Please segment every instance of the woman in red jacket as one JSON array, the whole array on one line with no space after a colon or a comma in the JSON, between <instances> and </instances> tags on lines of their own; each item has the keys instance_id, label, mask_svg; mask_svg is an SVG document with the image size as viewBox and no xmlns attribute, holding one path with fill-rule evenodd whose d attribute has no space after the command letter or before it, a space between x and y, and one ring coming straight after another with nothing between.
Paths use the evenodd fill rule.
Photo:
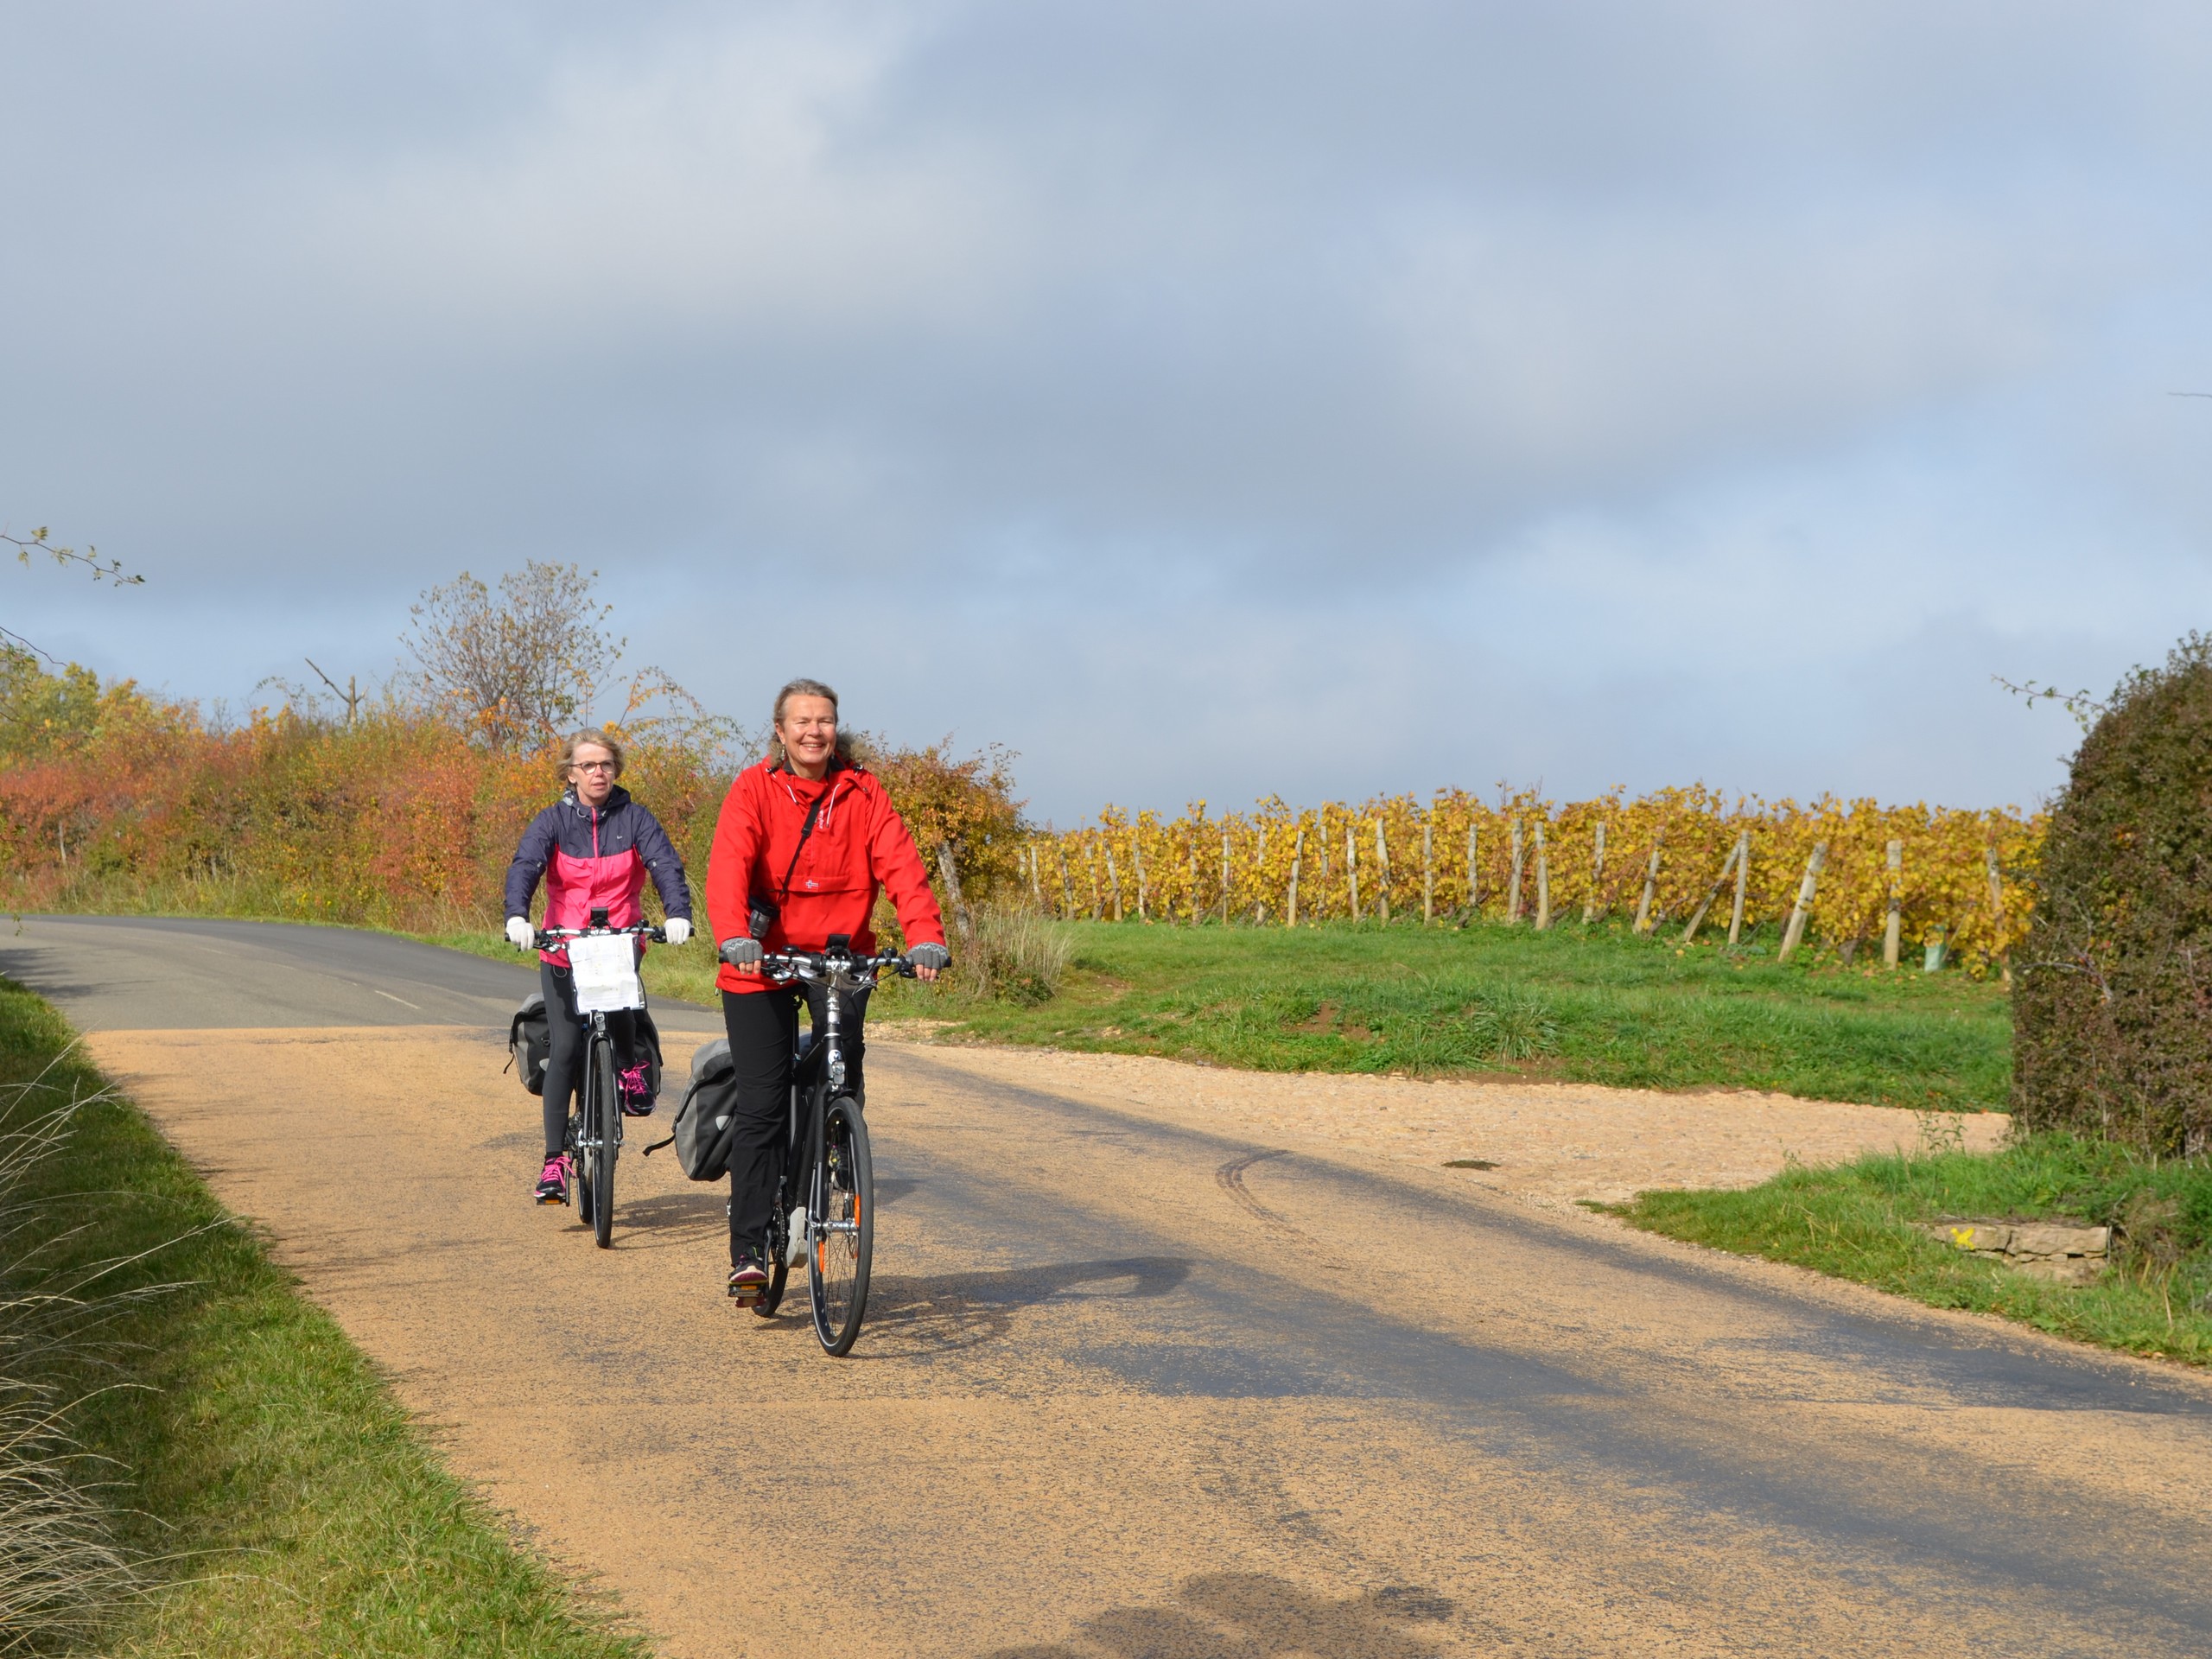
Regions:
<instances>
[{"instance_id":1,"label":"woman in red jacket","mask_svg":"<svg viewBox=\"0 0 2212 1659\"><path fill-rule=\"evenodd\" d=\"M709 917L725 964L718 976L739 1096L730 1162L731 1295L747 1306L759 1300L768 1280L764 1254L783 1149L801 986L771 983L759 971L763 950L821 950L833 934L849 935L856 954L876 950L869 923L879 891L888 891L919 977L933 980L950 962L941 917L914 841L880 781L852 759L838 734L836 694L820 682L798 678L785 685L776 698L769 756L736 778L718 816L705 888ZM865 992L840 1009L849 1082L856 1098L861 1096ZM815 1029L826 1022L826 991L803 987Z\"/></svg>"}]
</instances>

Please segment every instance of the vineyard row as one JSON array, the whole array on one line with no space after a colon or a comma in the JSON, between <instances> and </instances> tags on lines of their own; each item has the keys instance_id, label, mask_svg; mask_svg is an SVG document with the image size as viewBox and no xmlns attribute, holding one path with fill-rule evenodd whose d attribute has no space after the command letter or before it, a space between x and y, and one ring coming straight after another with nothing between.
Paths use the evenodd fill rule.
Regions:
<instances>
[{"instance_id":1,"label":"vineyard row","mask_svg":"<svg viewBox=\"0 0 2212 1659\"><path fill-rule=\"evenodd\" d=\"M2042 819L2010 810L1978 811L1821 798L1808 804L1725 798L1696 786L1560 804L1525 794L1491 806L1458 791L1297 810L1272 799L1249 813L1209 816L1202 801L1173 820L1107 807L1089 827L1033 837L1025 849L1022 876L1033 905L1058 917L1299 926L1331 919L1440 922L1483 918L1545 929L1569 921L1630 920L1640 933L1674 926L1690 938L1710 929L1736 942L1764 923L1780 926L1783 954L1815 942L1851 960L1872 949L1893 964L1906 950L1937 946L1976 973L2003 968L2025 930Z\"/></svg>"}]
</instances>

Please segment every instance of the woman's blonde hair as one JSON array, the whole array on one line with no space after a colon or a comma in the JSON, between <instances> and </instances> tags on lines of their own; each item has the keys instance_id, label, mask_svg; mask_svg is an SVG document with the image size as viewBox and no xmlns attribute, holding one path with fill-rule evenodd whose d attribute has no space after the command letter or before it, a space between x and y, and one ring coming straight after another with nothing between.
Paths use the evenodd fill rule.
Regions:
<instances>
[{"instance_id":1,"label":"woman's blonde hair","mask_svg":"<svg viewBox=\"0 0 2212 1659\"><path fill-rule=\"evenodd\" d=\"M818 680L801 677L788 681L778 692L772 711L772 720L766 755L772 768L788 768L789 759L777 728L780 724L788 701L794 696L820 697L831 702L834 715L838 711L839 701L834 689ZM834 754L836 761L849 766L858 764L859 758L850 734L841 722L837 728Z\"/></svg>"},{"instance_id":2,"label":"woman's blonde hair","mask_svg":"<svg viewBox=\"0 0 2212 1659\"><path fill-rule=\"evenodd\" d=\"M605 728L587 728L575 731L565 738L561 749L558 765L560 780L564 785L568 783L576 752L581 746L589 745L600 747L608 751L614 763L614 776L619 779L625 767L626 757L623 745L620 739Z\"/></svg>"}]
</instances>

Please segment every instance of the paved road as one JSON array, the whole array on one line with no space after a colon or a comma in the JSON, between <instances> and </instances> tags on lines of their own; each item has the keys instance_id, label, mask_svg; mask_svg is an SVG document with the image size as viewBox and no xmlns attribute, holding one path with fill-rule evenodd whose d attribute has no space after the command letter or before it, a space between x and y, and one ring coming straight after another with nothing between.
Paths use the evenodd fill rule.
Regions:
<instances>
[{"instance_id":1,"label":"paved road","mask_svg":"<svg viewBox=\"0 0 2212 1659\"><path fill-rule=\"evenodd\" d=\"M538 987L533 958L487 959L369 931L278 923L131 917L30 917L12 935L0 921L0 971L54 1001L80 1030L397 1027L442 1024L504 1027L519 1001ZM679 1003L664 1011L677 1027L719 1029L715 1014Z\"/></svg>"},{"instance_id":2,"label":"paved road","mask_svg":"<svg viewBox=\"0 0 2212 1659\"><path fill-rule=\"evenodd\" d=\"M0 944L0 969L52 995L231 1204L265 1222L289 1262L439 1429L452 1458L557 1556L601 1574L677 1655L801 1653L1402 1659L1458 1653L2193 1654L2212 1652L2212 1394L2196 1378L1495 1201L1414 1173L1389 1174L1016 1087L963 1070L958 1051L881 1045L870 1057L881 1204L878 1300L853 1360L822 1359L799 1319L753 1320L718 1297L721 1195L626 1156L620 1249L592 1251L569 1218L524 1205L535 1104L497 1073L520 970L345 931L36 920ZM322 1179L334 1160L391 1169L398 1191Z\"/></svg>"}]
</instances>

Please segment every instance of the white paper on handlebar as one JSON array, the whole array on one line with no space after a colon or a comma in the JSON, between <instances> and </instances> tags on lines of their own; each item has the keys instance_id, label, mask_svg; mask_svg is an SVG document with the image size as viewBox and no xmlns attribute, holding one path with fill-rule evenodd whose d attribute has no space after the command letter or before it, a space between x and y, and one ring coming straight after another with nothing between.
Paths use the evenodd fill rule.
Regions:
<instances>
[{"instance_id":1,"label":"white paper on handlebar","mask_svg":"<svg viewBox=\"0 0 2212 1659\"><path fill-rule=\"evenodd\" d=\"M613 1012L644 1007L644 994L636 967L636 947L632 938L623 935L569 938L567 946L579 1013Z\"/></svg>"}]
</instances>

